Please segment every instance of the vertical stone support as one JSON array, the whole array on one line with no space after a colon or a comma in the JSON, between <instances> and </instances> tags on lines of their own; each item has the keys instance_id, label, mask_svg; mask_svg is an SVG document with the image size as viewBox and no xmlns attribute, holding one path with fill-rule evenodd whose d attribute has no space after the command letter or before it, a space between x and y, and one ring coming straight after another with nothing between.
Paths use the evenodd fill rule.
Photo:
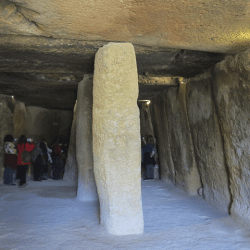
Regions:
<instances>
[{"instance_id":1,"label":"vertical stone support","mask_svg":"<svg viewBox=\"0 0 250 250\"><path fill-rule=\"evenodd\" d=\"M176 186L184 190L191 195L197 195L197 191L201 186L200 176L197 168L193 145L186 107L186 83L180 83L179 88L173 87L167 89L157 97L164 100L153 101L153 104L158 111L158 116L153 117L159 125L162 124L160 128L165 130L164 132L156 133L158 144L162 148L159 150L159 154L164 153L165 163L167 163L167 167L163 165L163 170L166 171L164 175L174 182ZM161 164L164 163L160 155ZM165 114L167 118L162 118ZM166 108L162 108L164 104ZM160 117L159 112L162 112Z\"/></svg>"},{"instance_id":2,"label":"vertical stone support","mask_svg":"<svg viewBox=\"0 0 250 250\"><path fill-rule=\"evenodd\" d=\"M83 201L90 200L97 200L98 198L96 186L95 182L93 166L92 131L92 118L93 96L92 94L93 90L93 78L89 75L85 75L83 81L80 82L78 86L77 100L76 117L76 154L78 169L78 185L77 198Z\"/></svg>"},{"instance_id":3,"label":"vertical stone support","mask_svg":"<svg viewBox=\"0 0 250 250\"><path fill-rule=\"evenodd\" d=\"M78 180L78 169L76 157L76 116L77 100L76 103L74 107L74 114L71 129L70 141L69 146L67 159L65 167L65 171L63 179L67 181L70 185L77 186Z\"/></svg>"},{"instance_id":4,"label":"vertical stone support","mask_svg":"<svg viewBox=\"0 0 250 250\"><path fill-rule=\"evenodd\" d=\"M249 165L250 161L250 128L249 130L250 118L250 49L245 51L238 54L233 57L229 56L225 58L225 60L217 64L214 68L213 73L212 90L221 130L225 155L225 160L229 175L229 183L232 202L231 204L230 211L231 216L237 219L250 229L250 169Z\"/></svg>"},{"instance_id":5,"label":"vertical stone support","mask_svg":"<svg viewBox=\"0 0 250 250\"><path fill-rule=\"evenodd\" d=\"M141 173L140 168L141 152L139 110L137 105L138 89L138 79L135 53L132 44L126 43L111 43L98 50L95 59L95 64L93 94L93 142L94 170L100 203L101 215L101 222L106 228L110 234L117 235L139 234L143 233L144 226L141 197Z\"/></svg>"},{"instance_id":6,"label":"vertical stone support","mask_svg":"<svg viewBox=\"0 0 250 250\"><path fill-rule=\"evenodd\" d=\"M229 187L229 178L224 155L223 141L216 108L213 100L212 87L212 83L213 77L210 71L193 78L191 78L187 81L186 98L186 103L189 122L192 138L197 167L198 168L202 184L202 197L211 204L215 205L222 210L228 212L230 207L231 199Z\"/></svg>"},{"instance_id":7,"label":"vertical stone support","mask_svg":"<svg viewBox=\"0 0 250 250\"><path fill-rule=\"evenodd\" d=\"M154 128L154 130L157 141L158 154L159 158L158 157L160 168L161 180L168 182L170 181L174 184L176 184L176 178L175 180L176 175L174 163L172 157L171 149L172 147L170 137L170 127L168 122L169 118L167 115L167 104L168 100L166 97L166 93L162 92L152 103L152 117ZM174 88L178 87L171 87Z\"/></svg>"}]
</instances>

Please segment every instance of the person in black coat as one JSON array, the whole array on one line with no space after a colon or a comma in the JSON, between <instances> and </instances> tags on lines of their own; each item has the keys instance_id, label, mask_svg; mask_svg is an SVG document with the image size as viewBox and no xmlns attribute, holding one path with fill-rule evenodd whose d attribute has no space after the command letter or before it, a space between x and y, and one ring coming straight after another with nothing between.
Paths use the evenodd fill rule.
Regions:
<instances>
[{"instance_id":1,"label":"person in black coat","mask_svg":"<svg viewBox=\"0 0 250 250\"><path fill-rule=\"evenodd\" d=\"M149 135L147 139L147 143L148 142L142 149L142 163L143 167L146 169L145 178L143 179L154 179L154 167L156 163L155 159L156 153L156 149L154 145L154 143L153 136Z\"/></svg>"},{"instance_id":2,"label":"person in black coat","mask_svg":"<svg viewBox=\"0 0 250 250\"><path fill-rule=\"evenodd\" d=\"M46 158L42 149L41 144L42 143L36 142L35 143L36 147L35 148L32 152L31 155L33 162L33 169L34 181L38 181L45 180L48 178L44 178L43 174L46 167Z\"/></svg>"}]
</instances>

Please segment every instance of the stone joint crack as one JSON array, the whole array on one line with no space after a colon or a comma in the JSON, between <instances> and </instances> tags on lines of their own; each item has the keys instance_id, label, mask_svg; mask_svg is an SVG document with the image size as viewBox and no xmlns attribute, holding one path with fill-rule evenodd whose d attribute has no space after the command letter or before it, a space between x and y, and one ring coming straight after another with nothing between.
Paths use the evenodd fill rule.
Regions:
<instances>
[{"instance_id":1,"label":"stone joint crack","mask_svg":"<svg viewBox=\"0 0 250 250\"><path fill-rule=\"evenodd\" d=\"M36 14L37 15L40 13L36 11L26 7L24 5L11 0L7 0L7 2L15 7L17 13L18 13L26 20L30 23L34 25L39 29L41 29L40 25L36 22L30 18L25 15L24 12L30 13L32 15Z\"/></svg>"}]
</instances>

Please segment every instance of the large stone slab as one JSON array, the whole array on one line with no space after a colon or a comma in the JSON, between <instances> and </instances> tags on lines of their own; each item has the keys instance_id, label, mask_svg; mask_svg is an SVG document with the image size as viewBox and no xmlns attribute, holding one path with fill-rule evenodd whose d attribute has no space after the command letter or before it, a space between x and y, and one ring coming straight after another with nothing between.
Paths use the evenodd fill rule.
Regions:
<instances>
[{"instance_id":1,"label":"large stone slab","mask_svg":"<svg viewBox=\"0 0 250 250\"><path fill-rule=\"evenodd\" d=\"M174 185L175 183L175 169L172 157L171 150L170 137L170 133L167 114L166 111L166 104L167 100L165 97L165 93L163 93L153 100L152 107L152 117L154 128L154 130L157 141L158 156L160 169L160 175L161 179L167 182L171 181Z\"/></svg>"},{"instance_id":2,"label":"large stone slab","mask_svg":"<svg viewBox=\"0 0 250 250\"><path fill-rule=\"evenodd\" d=\"M145 102L142 102L138 104L138 105L140 112L140 121L141 137L142 135L145 139L146 140L149 135L152 135L154 139L155 138L154 134L154 130L152 121L151 110L151 106L149 102L149 104Z\"/></svg>"},{"instance_id":3,"label":"large stone slab","mask_svg":"<svg viewBox=\"0 0 250 250\"><path fill-rule=\"evenodd\" d=\"M77 186L78 184L78 168L76 156L76 114L77 102L76 102L74 110L74 114L71 128L70 139L69 145L67 158L65 167L64 180L65 180L70 184L74 186Z\"/></svg>"},{"instance_id":4,"label":"large stone slab","mask_svg":"<svg viewBox=\"0 0 250 250\"><path fill-rule=\"evenodd\" d=\"M39 140L46 139L48 144L49 145L53 143L58 139L61 139L65 141L69 140L73 116L73 111L48 109L32 106L26 106L26 112L25 116L26 120L26 137L34 137Z\"/></svg>"},{"instance_id":5,"label":"large stone slab","mask_svg":"<svg viewBox=\"0 0 250 250\"><path fill-rule=\"evenodd\" d=\"M14 132L13 134L14 138L19 139L20 136L22 135L26 135L27 129L27 111L25 105L26 104L21 102L15 101L15 105L13 117Z\"/></svg>"},{"instance_id":6,"label":"large stone slab","mask_svg":"<svg viewBox=\"0 0 250 250\"><path fill-rule=\"evenodd\" d=\"M16 1L10 0L1 0L0 5L0 34L12 34L32 37L33 36L63 38L76 40L101 41L122 41L149 46L162 47L186 48L194 50L213 51L223 52L229 50L238 51L249 46L249 2L245 0L217 1L218 0L204 1L198 1L193 0L185 1L154 1L150 0L144 1L115 1L111 0L101 1L58 0L54 1L42 0L20 0Z\"/></svg>"},{"instance_id":7,"label":"large stone slab","mask_svg":"<svg viewBox=\"0 0 250 250\"><path fill-rule=\"evenodd\" d=\"M94 174L93 159L92 134L92 118L93 96L92 94L93 90L93 76L85 75L83 80L79 83L78 88L77 98L76 119L76 154L78 169L78 185L77 198L84 201L89 200L97 200L98 198L95 180Z\"/></svg>"},{"instance_id":8,"label":"large stone slab","mask_svg":"<svg viewBox=\"0 0 250 250\"><path fill-rule=\"evenodd\" d=\"M229 212L231 201L231 195L229 189L229 180L228 169L226 165L223 145L223 141L217 113L213 99L213 95L211 86L212 80L212 73L208 72L207 73L195 78L190 79L187 84L187 92L186 96L187 102L187 107L190 129L191 132L197 166L200 174L202 185L202 195L205 200L223 210Z\"/></svg>"},{"instance_id":9,"label":"large stone slab","mask_svg":"<svg viewBox=\"0 0 250 250\"><path fill-rule=\"evenodd\" d=\"M214 71L213 92L221 126L225 151L226 163L228 165L230 178L229 181L233 202L231 208L231 215L239 219L248 226L250 226L250 172L249 164L250 160L250 128L249 130L250 121L250 50L245 51L247 52L240 53L234 57L227 57L226 60L216 65Z\"/></svg>"},{"instance_id":10,"label":"large stone slab","mask_svg":"<svg viewBox=\"0 0 250 250\"><path fill-rule=\"evenodd\" d=\"M13 123L13 119L14 103L11 97L10 96L0 95L0 142L0 183L4 182L3 181L4 165L4 139L7 134L11 134L13 135L14 128Z\"/></svg>"},{"instance_id":11,"label":"large stone slab","mask_svg":"<svg viewBox=\"0 0 250 250\"><path fill-rule=\"evenodd\" d=\"M127 43L110 43L97 51L95 61L95 65L93 95L93 141L94 169L100 203L101 213L101 222L106 228L109 233L116 235L139 234L143 233L143 218L141 196L141 178L140 173L141 151L139 111L137 106L138 88L138 79L135 55L134 49L132 45Z\"/></svg>"},{"instance_id":12,"label":"large stone slab","mask_svg":"<svg viewBox=\"0 0 250 250\"><path fill-rule=\"evenodd\" d=\"M181 83L178 88L170 88L166 90L162 98L166 98L166 112L168 120L169 138L171 153L172 158L175 170L175 185L186 191L191 195L196 195L198 190L201 186L200 178L196 164L192 139L190 132L189 124L187 115L186 106L186 83Z\"/></svg>"}]
</instances>

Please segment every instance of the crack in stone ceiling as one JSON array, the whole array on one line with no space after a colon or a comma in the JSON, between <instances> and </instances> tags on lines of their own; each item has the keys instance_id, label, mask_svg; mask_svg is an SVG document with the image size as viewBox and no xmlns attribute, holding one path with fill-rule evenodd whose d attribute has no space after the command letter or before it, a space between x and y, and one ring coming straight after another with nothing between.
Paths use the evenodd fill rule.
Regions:
<instances>
[{"instance_id":1,"label":"crack in stone ceiling","mask_svg":"<svg viewBox=\"0 0 250 250\"><path fill-rule=\"evenodd\" d=\"M22 3L16 3L15 1L5 0L1 0L0 7L0 11L1 15L0 20L0 33L9 34L16 34L18 33L38 35L44 35L42 30L41 27L31 18L35 15L39 15L40 14L36 11L28 8Z\"/></svg>"}]
</instances>

